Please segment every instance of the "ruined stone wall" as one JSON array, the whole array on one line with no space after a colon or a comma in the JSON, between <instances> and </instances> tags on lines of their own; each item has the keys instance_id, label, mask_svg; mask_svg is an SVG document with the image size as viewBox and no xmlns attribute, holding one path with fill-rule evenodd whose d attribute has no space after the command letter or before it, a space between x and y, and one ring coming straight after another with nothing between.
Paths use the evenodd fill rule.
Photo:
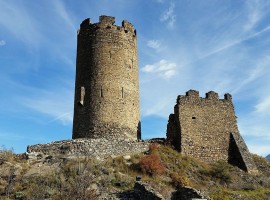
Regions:
<instances>
[{"instance_id":1,"label":"ruined stone wall","mask_svg":"<svg viewBox=\"0 0 270 200\"><path fill-rule=\"evenodd\" d=\"M89 19L84 20L81 24L78 32L76 74L74 110L73 133L73 138L93 138L108 137L116 132L120 134L116 137L123 137L135 140L140 137L140 116L138 74L137 43L136 31L133 25L126 21L122 21L122 26L118 26L114 25L115 21L115 17L100 16L98 23L91 23Z\"/></svg>"},{"instance_id":2,"label":"ruined stone wall","mask_svg":"<svg viewBox=\"0 0 270 200\"><path fill-rule=\"evenodd\" d=\"M34 158L40 156L40 155L58 157L56 156L65 157L69 157L86 156L103 160L109 157L116 156L131 154L134 154L147 151L149 148L149 143L152 141L128 141L120 138L112 140L109 140L105 138L92 139L86 138L80 138L82 139L65 140L44 144L29 145L27 148L27 152L29 156Z\"/></svg>"},{"instance_id":3,"label":"ruined stone wall","mask_svg":"<svg viewBox=\"0 0 270 200\"><path fill-rule=\"evenodd\" d=\"M227 94L225 99L219 99L217 93L209 92L206 94L206 98L200 98L198 91L191 90L186 93L186 96L178 96L177 103L175 107L175 115L174 113L175 120L180 128L180 132L178 132L181 145L177 147L179 148L183 154L189 155L206 161L227 160L228 156L229 140L230 140L229 133L232 132L238 132L236 118L233 105L229 94Z\"/></svg>"},{"instance_id":4,"label":"ruined stone wall","mask_svg":"<svg viewBox=\"0 0 270 200\"><path fill-rule=\"evenodd\" d=\"M241 137L237 126L237 122L232 101L232 98L230 94L225 94L223 99L219 99L218 94L212 91L206 93L206 97L204 98L199 97L199 92L194 90L189 90L185 96L178 96L177 103L174 108L174 113L170 116L167 129L167 137L168 141L184 154L190 156L209 162L221 160L225 160L237 166L246 171L254 168L247 165L254 166L248 150L242 139L239 143ZM232 139L232 133L234 137Z\"/></svg>"}]
</instances>

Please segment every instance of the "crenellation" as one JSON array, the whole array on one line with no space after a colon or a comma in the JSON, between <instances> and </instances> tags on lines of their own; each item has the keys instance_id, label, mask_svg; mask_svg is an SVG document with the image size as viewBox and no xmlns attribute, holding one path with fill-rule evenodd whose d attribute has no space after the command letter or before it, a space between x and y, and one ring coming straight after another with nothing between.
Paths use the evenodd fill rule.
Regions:
<instances>
[{"instance_id":1,"label":"crenellation","mask_svg":"<svg viewBox=\"0 0 270 200\"><path fill-rule=\"evenodd\" d=\"M195 90L188 90L185 95L178 95L176 101L177 104L204 104L206 105L211 104L215 102L215 104L224 105L222 104L232 103L232 96L228 93L224 94L224 99L220 99L218 93L214 92L215 91L210 91L205 94L205 98L199 96L199 92Z\"/></svg>"},{"instance_id":2,"label":"crenellation","mask_svg":"<svg viewBox=\"0 0 270 200\"><path fill-rule=\"evenodd\" d=\"M186 97L188 97L194 99L199 99L199 92L195 90L190 90L186 92Z\"/></svg>"},{"instance_id":3,"label":"crenellation","mask_svg":"<svg viewBox=\"0 0 270 200\"><path fill-rule=\"evenodd\" d=\"M129 32L134 33L135 37L136 35L136 31L131 23L125 20L122 21L122 26L127 34Z\"/></svg>"},{"instance_id":4,"label":"crenellation","mask_svg":"<svg viewBox=\"0 0 270 200\"><path fill-rule=\"evenodd\" d=\"M102 15L102 16L99 17L99 23L103 25L114 25L115 21L115 17Z\"/></svg>"},{"instance_id":5,"label":"crenellation","mask_svg":"<svg viewBox=\"0 0 270 200\"><path fill-rule=\"evenodd\" d=\"M219 98L218 93L217 93L213 91L210 91L206 93L206 99L211 100L219 100Z\"/></svg>"},{"instance_id":6,"label":"crenellation","mask_svg":"<svg viewBox=\"0 0 270 200\"><path fill-rule=\"evenodd\" d=\"M232 101L232 95L228 93L227 93L225 94L224 95L224 99L230 101Z\"/></svg>"},{"instance_id":7,"label":"crenellation","mask_svg":"<svg viewBox=\"0 0 270 200\"><path fill-rule=\"evenodd\" d=\"M91 25L91 21L90 18L88 18L83 21L82 22L80 25L80 27L81 29L86 28L90 27L88 26Z\"/></svg>"}]
</instances>

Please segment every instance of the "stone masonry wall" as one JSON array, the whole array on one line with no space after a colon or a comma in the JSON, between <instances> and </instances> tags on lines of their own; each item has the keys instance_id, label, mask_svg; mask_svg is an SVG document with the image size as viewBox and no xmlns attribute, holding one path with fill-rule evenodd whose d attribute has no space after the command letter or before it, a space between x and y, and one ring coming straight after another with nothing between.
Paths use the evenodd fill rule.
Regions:
<instances>
[{"instance_id":1,"label":"stone masonry wall","mask_svg":"<svg viewBox=\"0 0 270 200\"><path fill-rule=\"evenodd\" d=\"M219 99L218 94L212 91L206 93L206 97L204 98L199 97L199 92L194 90L189 90L185 96L178 96L177 103L174 108L174 114L170 116L167 131L167 139L179 150L184 154L209 162L221 160L229 161L243 169L247 163L240 164L240 156L242 159L242 155L239 152L247 151L247 155L250 155L247 149L244 149L243 146L238 146L237 142L232 143L231 132L238 136L237 138L241 137L237 126L237 122L232 101L232 98L230 94L225 94L223 99ZM233 144L240 148L238 152L230 150Z\"/></svg>"},{"instance_id":2,"label":"stone masonry wall","mask_svg":"<svg viewBox=\"0 0 270 200\"><path fill-rule=\"evenodd\" d=\"M124 20L121 26L114 25L115 21L115 17L104 16L100 16L98 23L91 23L89 18L81 23L77 38L77 52L76 75L75 91L74 110L73 133L73 138L105 138L110 137L111 129L116 129L121 133L118 137L134 139L132 140L140 139L140 117L139 94L138 69L137 46L137 40L136 31L131 23Z\"/></svg>"},{"instance_id":3,"label":"stone masonry wall","mask_svg":"<svg viewBox=\"0 0 270 200\"><path fill-rule=\"evenodd\" d=\"M58 156L69 157L84 156L88 156L93 158L97 158L103 160L108 157L139 153L142 152L147 151L149 146L149 141L132 141L120 139L108 140L104 138L100 138L98 139L80 139L66 140L58 141L46 144L41 144L31 145L27 147L27 152L31 157L31 155L36 156L39 154Z\"/></svg>"}]
</instances>

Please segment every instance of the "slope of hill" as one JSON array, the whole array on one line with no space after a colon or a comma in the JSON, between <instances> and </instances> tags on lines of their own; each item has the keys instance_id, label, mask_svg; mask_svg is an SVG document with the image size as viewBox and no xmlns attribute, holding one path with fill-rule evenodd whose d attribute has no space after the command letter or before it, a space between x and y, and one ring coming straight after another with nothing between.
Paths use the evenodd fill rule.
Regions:
<instances>
[{"instance_id":1,"label":"slope of hill","mask_svg":"<svg viewBox=\"0 0 270 200\"><path fill-rule=\"evenodd\" d=\"M270 162L270 153L267 157L266 155L266 159Z\"/></svg>"},{"instance_id":2,"label":"slope of hill","mask_svg":"<svg viewBox=\"0 0 270 200\"><path fill-rule=\"evenodd\" d=\"M37 155L37 157L31 159L21 155L16 155L9 151L0 151L0 198L13 199L126 199L124 198L132 199L134 193L133 188L136 176L141 176L143 182L145 182L166 199L171 199L171 195L178 189L184 186L187 186L195 188L207 196L214 200L231 199L250 199L254 200L259 199L268 199L270 192L270 164L263 158L253 154L253 158L260 173L251 175L244 172L238 168L221 161L209 164L182 155L170 147L158 144L150 144L150 150L144 154L128 155L109 158L103 161L88 157L79 157L73 158L57 157L53 155Z\"/></svg>"}]
</instances>

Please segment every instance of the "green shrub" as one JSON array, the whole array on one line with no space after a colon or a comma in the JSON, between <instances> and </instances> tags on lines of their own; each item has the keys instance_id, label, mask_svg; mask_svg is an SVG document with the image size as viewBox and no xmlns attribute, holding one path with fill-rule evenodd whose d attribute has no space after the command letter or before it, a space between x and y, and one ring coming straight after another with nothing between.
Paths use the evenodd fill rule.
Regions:
<instances>
[{"instance_id":1,"label":"green shrub","mask_svg":"<svg viewBox=\"0 0 270 200\"><path fill-rule=\"evenodd\" d=\"M187 175L181 174L181 175L175 172L174 172L170 174L170 178L172 179L172 185L177 188L190 185L190 183L187 177L185 176Z\"/></svg>"},{"instance_id":2,"label":"green shrub","mask_svg":"<svg viewBox=\"0 0 270 200\"><path fill-rule=\"evenodd\" d=\"M230 182L232 178L229 171L230 167L230 165L224 161L219 161L215 163L214 163L211 168L209 174L211 176L214 178L218 179L222 182L220 183L228 183Z\"/></svg>"}]
</instances>

